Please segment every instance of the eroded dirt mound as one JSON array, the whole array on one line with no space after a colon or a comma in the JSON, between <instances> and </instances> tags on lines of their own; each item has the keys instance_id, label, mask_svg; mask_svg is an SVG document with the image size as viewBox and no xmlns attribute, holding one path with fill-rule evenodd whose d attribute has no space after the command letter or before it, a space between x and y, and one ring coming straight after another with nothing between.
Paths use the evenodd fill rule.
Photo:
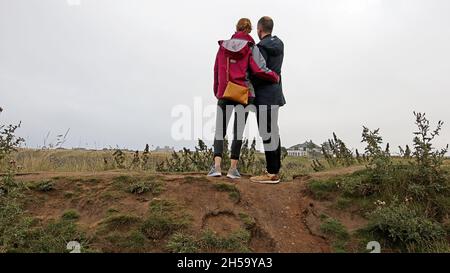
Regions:
<instances>
[{"instance_id":1,"label":"eroded dirt mound","mask_svg":"<svg viewBox=\"0 0 450 273\"><path fill-rule=\"evenodd\" d=\"M242 228L243 228L243 224L237 216L231 211L220 211L206 214L203 221L202 228L208 230L212 231L220 236L227 236L232 233L237 231Z\"/></svg>"},{"instance_id":2,"label":"eroded dirt mound","mask_svg":"<svg viewBox=\"0 0 450 273\"><path fill-rule=\"evenodd\" d=\"M203 240L205 231L212 231L224 247L233 246L244 242L252 252L327 252L331 251L327 238L318 233L314 225L320 206L306 196L304 192L304 183L312 177L300 177L291 182L281 183L277 185L263 185L255 184L244 178L237 182L222 178L207 178L202 174L149 174L126 172L103 172L99 173L43 173L24 175L17 178L31 185L45 181L51 181L52 187L49 191L29 190L27 194L26 207L28 214L45 222L54 219L59 219L70 210L78 211L77 225L89 235L97 250L110 252L147 251L181 251L171 235L184 233L175 239L183 241L182 247L193 245L185 251L195 250L205 244ZM131 221L136 229L126 235L120 234L120 229L106 230L105 221L120 221ZM144 231L153 231L157 229L167 229L160 238L147 238ZM248 232L250 238L237 234L242 231ZM316 174L320 176L334 175L333 173ZM223 251L240 251L231 248ZM134 245L128 245L136 241Z\"/></svg>"}]
</instances>

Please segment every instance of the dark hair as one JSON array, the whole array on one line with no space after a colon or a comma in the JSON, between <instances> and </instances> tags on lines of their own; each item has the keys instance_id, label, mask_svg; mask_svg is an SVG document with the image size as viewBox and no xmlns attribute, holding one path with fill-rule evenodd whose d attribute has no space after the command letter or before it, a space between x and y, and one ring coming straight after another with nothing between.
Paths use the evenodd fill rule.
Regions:
<instances>
[{"instance_id":1,"label":"dark hair","mask_svg":"<svg viewBox=\"0 0 450 273\"><path fill-rule=\"evenodd\" d=\"M265 33L269 33L271 34L273 30L274 24L273 19L267 16L263 16L258 22L258 26L262 28L262 29Z\"/></svg>"}]
</instances>

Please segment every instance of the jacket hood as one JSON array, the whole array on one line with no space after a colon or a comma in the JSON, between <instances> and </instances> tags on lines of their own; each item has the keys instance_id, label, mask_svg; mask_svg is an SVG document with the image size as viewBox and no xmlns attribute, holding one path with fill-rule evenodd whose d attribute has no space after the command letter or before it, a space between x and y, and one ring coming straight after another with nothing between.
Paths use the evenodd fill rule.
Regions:
<instances>
[{"instance_id":1,"label":"jacket hood","mask_svg":"<svg viewBox=\"0 0 450 273\"><path fill-rule=\"evenodd\" d=\"M283 53L284 51L284 45L282 41L276 36L269 36L264 38L260 41L259 46L263 47L267 52L269 54L273 56L277 56Z\"/></svg>"},{"instance_id":2,"label":"jacket hood","mask_svg":"<svg viewBox=\"0 0 450 273\"><path fill-rule=\"evenodd\" d=\"M249 42L253 45L255 44L255 42L251 35L250 35L245 32L239 31L241 32L236 32L236 33L232 35L232 38L236 39L240 39L245 40Z\"/></svg>"},{"instance_id":3,"label":"jacket hood","mask_svg":"<svg viewBox=\"0 0 450 273\"><path fill-rule=\"evenodd\" d=\"M246 55L249 49L249 47L254 45L255 43L252 37L248 34L244 32L236 32L232 37L231 39L227 40L223 40L219 41L219 45L223 48L224 48L228 56L239 59Z\"/></svg>"}]
</instances>

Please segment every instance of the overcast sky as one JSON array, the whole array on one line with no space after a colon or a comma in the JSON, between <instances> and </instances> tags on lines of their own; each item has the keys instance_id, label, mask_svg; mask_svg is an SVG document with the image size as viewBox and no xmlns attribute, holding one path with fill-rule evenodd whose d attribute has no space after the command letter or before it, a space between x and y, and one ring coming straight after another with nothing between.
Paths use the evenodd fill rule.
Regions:
<instances>
[{"instance_id":1,"label":"overcast sky","mask_svg":"<svg viewBox=\"0 0 450 273\"><path fill-rule=\"evenodd\" d=\"M23 121L19 134L25 138L29 147L41 146L49 130L52 137L71 128L66 147L83 146L100 148L114 146L143 149L144 144L177 146L192 145L194 141L177 141L171 137L171 127L175 120L171 115L172 108L181 104L193 107L195 97L201 98L204 105L215 104L212 90L214 57L218 47L217 40L227 38L233 33L235 24L240 17L249 17L255 24L262 15L270 15L275 21L275 33L285 42L285 61L283 69L283 85L287 103L279 115L283 146L290 146L308 139L321 143L335 132L353 147L360 147L362 125L380 129L385 140L391 142L391 147L411 143L414 126L413 110L425 112L434 123L440 119L447 123L437 143L440 147L450 141L450 0L302 0L288 1L258 0L199 1L95 0L0 0L0 104L5 110L0 116L1 123Z\"/></svg>"}]
</instances>

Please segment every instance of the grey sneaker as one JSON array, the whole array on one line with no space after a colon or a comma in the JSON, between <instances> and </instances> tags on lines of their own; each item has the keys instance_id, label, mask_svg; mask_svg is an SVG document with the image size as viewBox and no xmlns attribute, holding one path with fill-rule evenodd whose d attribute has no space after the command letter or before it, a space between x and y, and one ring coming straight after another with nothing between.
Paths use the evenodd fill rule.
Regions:
<instances>
[{"instance_id":1,"label":"grey sneaker","mask_svg":"<svg viewBox=\"0 0 450 273\"><path fill-rule=\"evenodd\" d=\"M209 177L220 177L222 175L220 169L219 169L214 166L212 166L212 167L208 174L206 175Z\"/></svg>"},{"instance_id":2,"label":"grey sneaker","mask_svg":"<svg viewBox=\"0 0 450 273\"><path fill-rule=\"evenodd\" d=\"M230 168L227 174L227 177L233 179L240 179L241 177L241 176L239 172L236 168Z\"/></svg>"}]
</instances>

